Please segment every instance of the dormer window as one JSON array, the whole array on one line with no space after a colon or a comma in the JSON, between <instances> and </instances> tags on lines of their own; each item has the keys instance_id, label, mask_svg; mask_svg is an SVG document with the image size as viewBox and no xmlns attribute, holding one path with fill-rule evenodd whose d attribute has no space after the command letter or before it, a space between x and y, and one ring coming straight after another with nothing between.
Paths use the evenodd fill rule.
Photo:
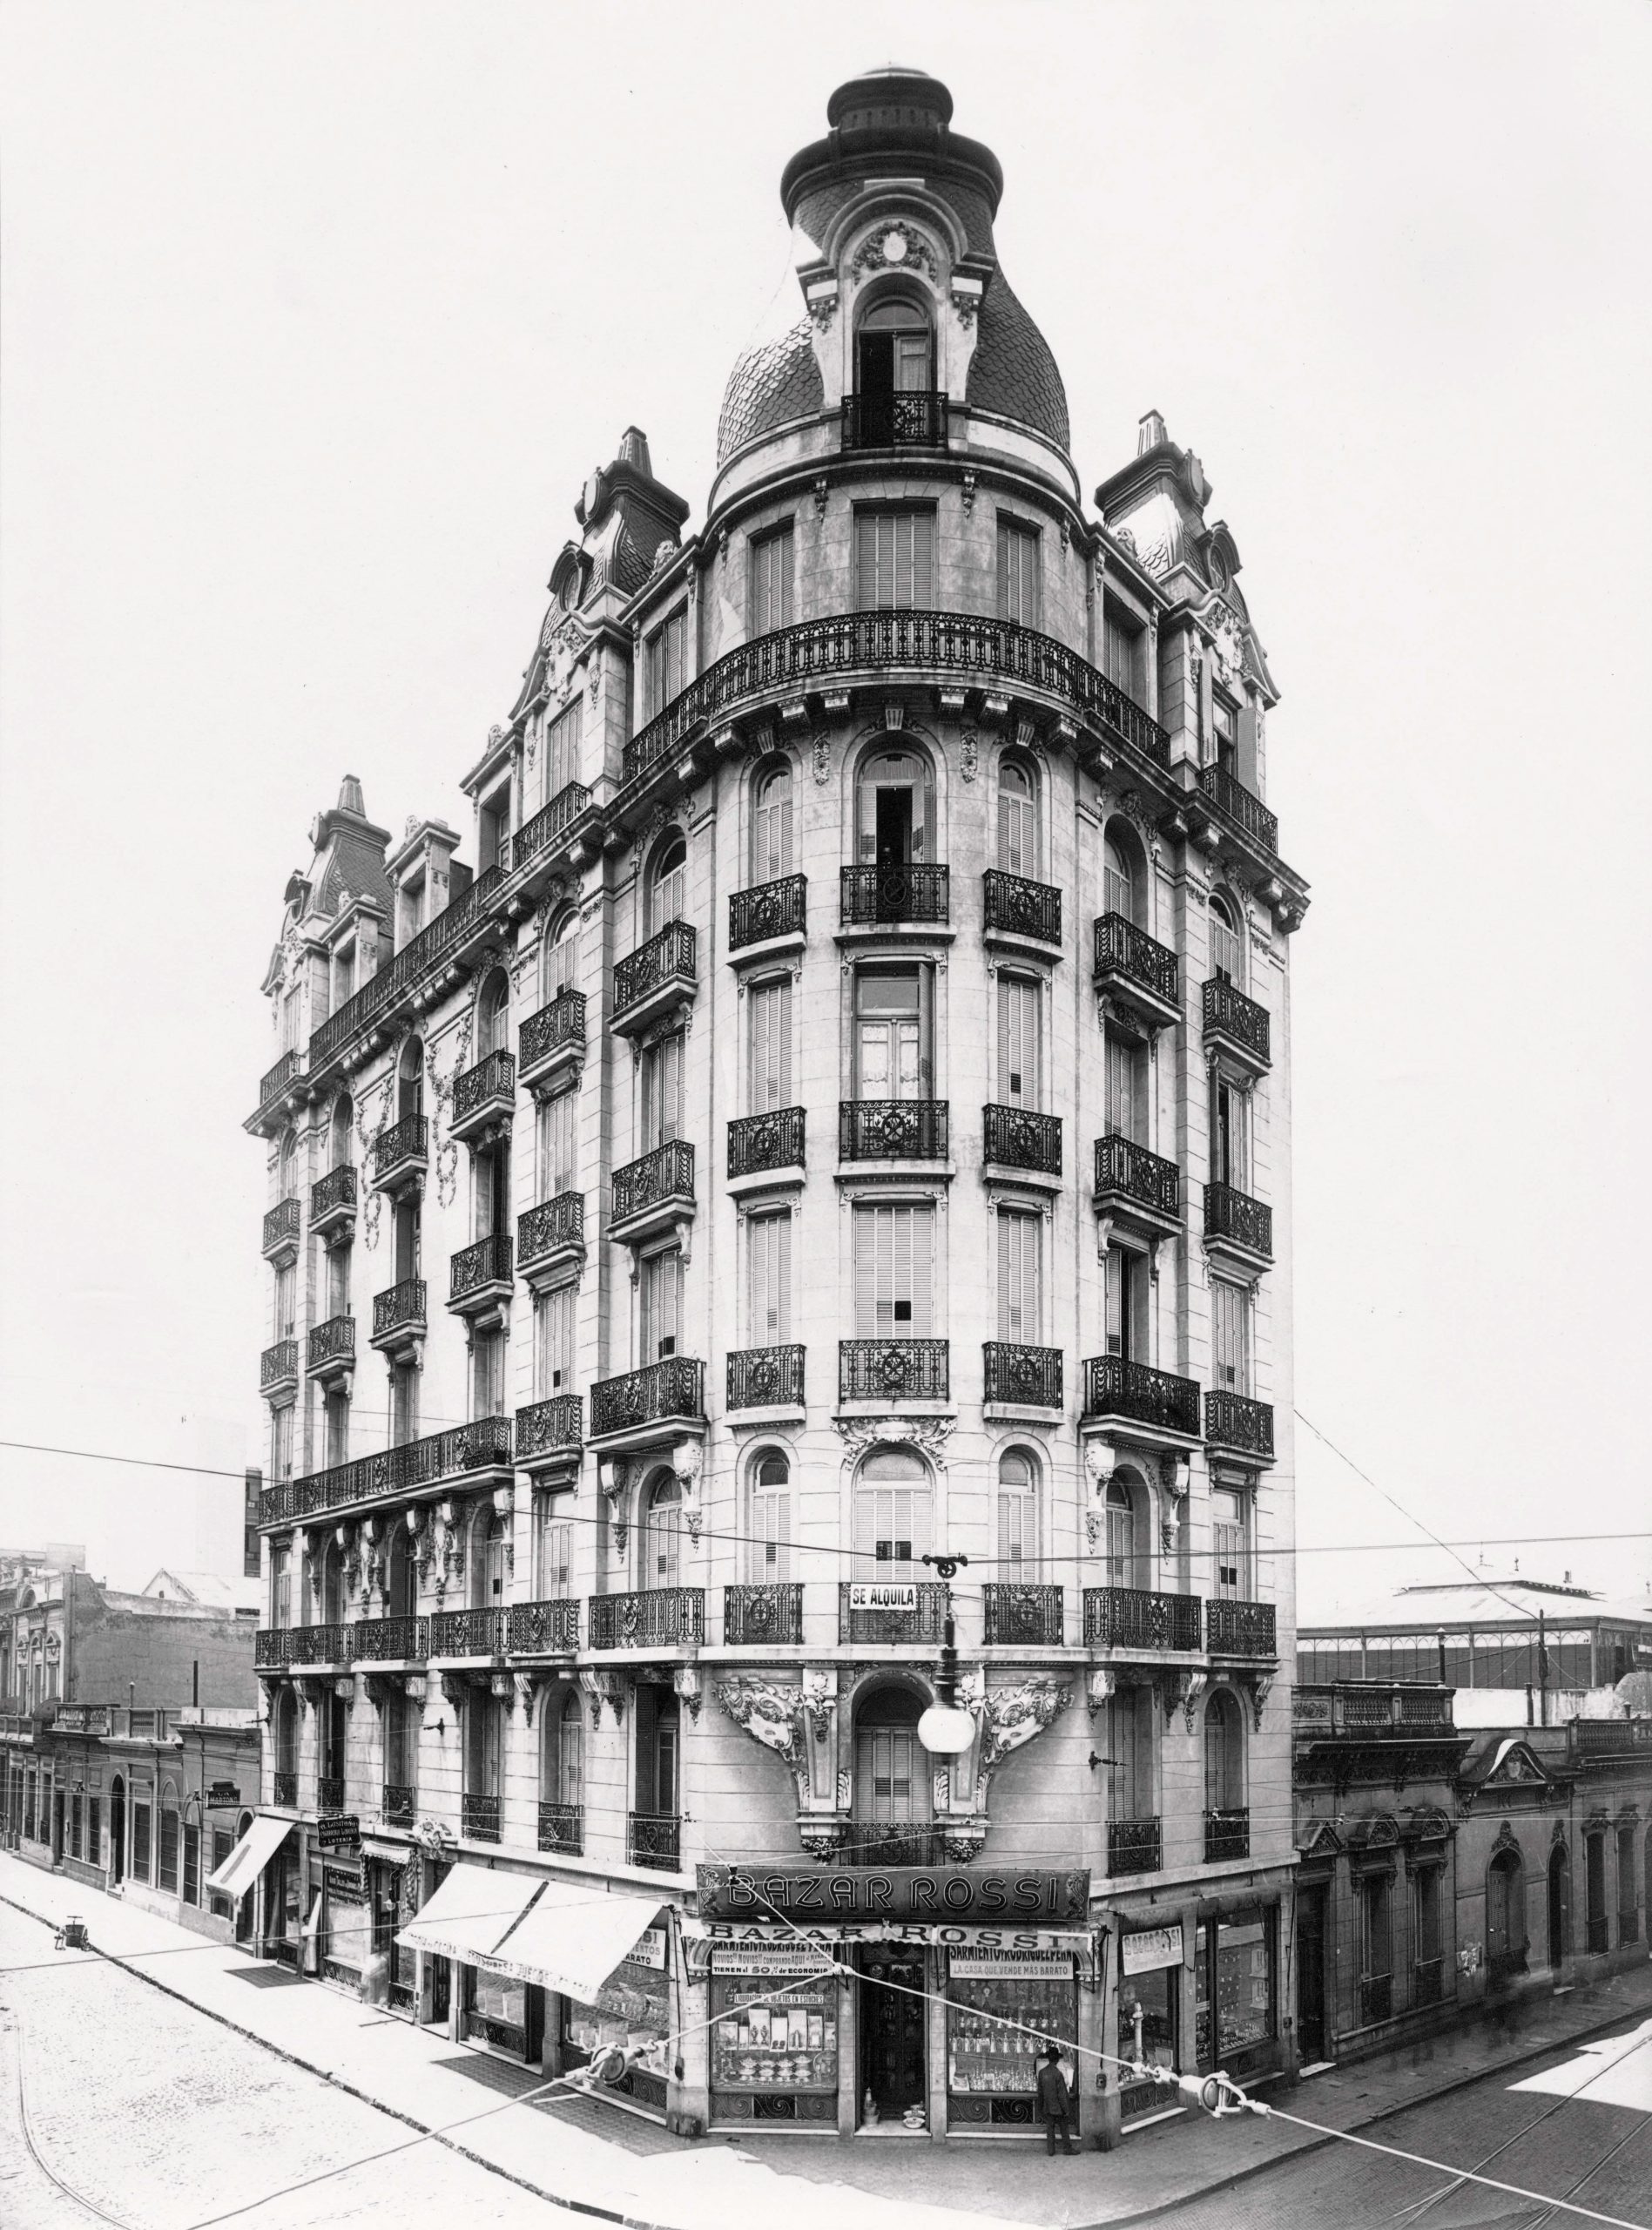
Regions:
<instances>
[{"instance_id":1,"label":"dormer window","mask_svg":"<svg viewBox=\"0 0 1652 2230\"><path fill-rule=\"evenodd\" d=\"M425 877L421 873L409 878L401 885L399 895L399 909L400 916L398 946L404 946L416 936L423 925L425 917Z\"/></svg>"},{"instance_id":2,"label":"dormer window","mask_svg":"<svg viewBox=\"0 0 1652 2230\"><path fill-rule=\"evenodd\" d=\"M1216 766L1230 774L1237 774L1237 710L1234 703L1219 692L1213 692L1212 708L1213 751Z\"/></svg>"},{"instance_id":3,"label":"dormer window","mask_svg":"<svg viewBox=\"0 0 1652 2230\"><path fill-rule=\"evenodd\" d=\"M508 864L510 820L509 786L506 782L482 805L479 819L478 845L480 874L495 868L504 868Z\"/></svg>"},{"instance_id":4,"label":"dormer window","mask_svg":"<svg viewBox=\"0 0 1652 2230\"><path fill-rule=\"evenodd\" d=\"M941 437L939 405L935 392L934 330L926 309L910 295L885 295L862 315L856 334L854 415L851 439L860 447L936 443Z\"/></svg>"},{"instance_id":5,"label":"dormer window","mask_svg":"<svg viewBox=\"0 0 1652 2230\"><path fill-rule=\"evenodd\" d=\"M646 642L647 698L651 717L659 713L680 693L685 684L686 635L686 610L681 607L649 636Z\"/></svg>"}]
</instances>

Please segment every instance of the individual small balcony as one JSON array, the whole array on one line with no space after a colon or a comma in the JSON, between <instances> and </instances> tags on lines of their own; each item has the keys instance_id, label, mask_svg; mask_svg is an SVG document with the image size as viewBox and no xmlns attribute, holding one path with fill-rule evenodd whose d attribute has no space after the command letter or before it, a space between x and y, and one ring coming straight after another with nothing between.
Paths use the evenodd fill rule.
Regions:
<instances>
[{"instance_id":1,"label":"individual small balcony","mask_svg":"<svg viewBox=\"0 0 1652 2230\"><path fill-rule=\"evenodd\" d=\"M1062 1118L1016 1105L989 1104L983 1107L983 1160L988 1171L1015 1176L1029 1173L1060 1179L1063 1167Z\"/></svg>"},{"instance_id":2,"label":"individual small balcony","mask_svg":"<svg viewBox=\"0 0 1652 2230\"><path fill-rule=\"evenodd\" d=\"M588 1646L592 1652L621 1649L673 1651L704 1641L704 1591L697 1587L677 1587L594 1596L588 1600Z\"/></svg>"},{"instance_id":3,"label":"individual small balcony","mask_svg":"<svg viewBox=\"0 0 1652 2230\"><path fill-rule=\"evenodd\" d=\"M538 1805L537 1846L540 1852L577 1856L583 1855L583 1806L543 1801Z\"/></svg>"},{"instance_id":4,"label":"individual small balcony","mask_svg":"<svg viewBox=\"0 0 1652 2230\"><path fill-rule=\"evenodd\" d=\"M1258 1464L1270 1464L1274 1461L1273 1406L1224 1389L1208 1391L1204 1397L1204 1436L1210 1449L1248 1459Z\"/></svg>"},{"instance_id":5,"label":"individual small balcony","mask_svg":"<svg viewBox=\"0 0 1652 2230\"><path fill-rule=\"evenodd\" d=\"M352 1644L353 1661L358 1664L421 1665L429 1655L429 1619L427 1616L415 1615L355 1621Z\"/></svg>"},{"instance_id":6,"label":"individual small balcony","mask_svg":"<svg viewBox=\"0 0 1652 2230\"><path fill-rule=\"evenodd\" d=\"M374 1348L393 1353L406 1348L414 1341L423 1338L427 1331L427 1287L422 1279L407 1279L374 1296L373 1323L370 1343Z\"/></svg>"},{"instance_id":7,"label":"individual small balcony","mask_svg":"<svg viewBox=\"0 0 1652 2230\"><path fill-rule=\"evenodd\" d=\"M428 1164L428 1121L422 1114L408 1114L380 1134L373 1149L373 1179L375 1188L393 1192L425 1173Z\"/></svg>"},{"instance_id":8,"label":"individual small balcony","mask_svg":"<svg viewBox=\"0 0 1652 2230\"><path fill-rule=\"evenodd\" d=\"M806 877L799 873L730 894L728 944L731 953L758 946L770 947L779 942L800 944L806 937Z\"/></svg>"},{"instance_id":9,"label":"individual small balcony","mask_svg":"<svg viewBox=\"0 0 1652 2230\"><path fill-rule=\"evenodd\" d=\"M512 1658L545 1659L568 1657L578 1650L580 1601L574 1598L558 1598L508 1605L505 1613L505 1651Z\"/></svg>"},{"instance_id":10,"label":"individual small balcony","mask_svg":"<svg viewBox=\"0 0 1652 2230\"><path fill-rule=\"evenodd\" d=\"M805 1348L799 1344L731 1352L726 1360L725 1408L730 1411L781 1409L802 1409L805 1399Z\"/></svg>"},{"instance_id":11,"label":"individual small balcony","mask_svg":"<svg viewBox=\"0 0 1652 2230\"><path fill-rule=\"evenodd\" d=\"M509 1121L514 1111L516 1091L516 1059L508 1051L495 1051L455 1078L449 1130L455 1139L468 1141L480 1135L492 1125Z\"/></svg>"},{"instance_id":12,"label":"individual small balcony","mask_svg":"<svg viewBox=\"0 0 1652 2230\"><path fill-rule=\"evenodd\" d=\"M1204 1855L1205 1863L1248 1859L1250 1853L1250 1819L1248 1808L1231 1808L1204 1814Z\"/></svg>"},{"instance_id":13,"label":"individual small balcony","mask_svg":"<svg viewBox=\"0 0 1652 2230\"><path fill-rule=\"evenodd\" d=\"M514 1283L514 1241L508 1233L501 1232L489 1234L451 1255L448 1308L453 1313L469 1318L497 1308L508 1301Z\"/></svg>"},{"instance_id":14,"label":"individual small balcony","mask_svg":"<svg viewBox=\"0 0 1652 2230\"><path fill-rule=\"evenodd\" d=\"M417 1810L417 1789L412 1785L387 1782L381 1785L381 1816L387 1827L410 1828L415 1824Z\"/></svg>"},{"instance_id":15,"label":"individual small balcony","mask_svg":"<svg viewBox=\"0 0 1652 2230\"><path fill-rule=\"evenodd\" d=\"M276 1263L291 1262L298 1251L301 1225L301 1206L295 1198L280 1201L263 1219L261 1251L265 1260Z\"/></svg>"},{"instance_id":16,"label":"individual small balcony","mask_svg":"<svg viewBox=\"0 0 1652 2230\"><path fill-rule=\"evenodd\" d=\"M297 1809L298 1805L298 1776L296 1771L276 1769L272 1775L272 1802L281 1808Z\"/></svg>"},{"instance_id":17,"label":"individual small balcony","mask_svg":"<svg viewBox=\"0 0 1652 2230\"><path fill-rule=\"evenodd\" d=\"M1082 1416L1085 1423L1114 1422L1146 1429L1150 1435L1179 1442L1197 1442L1200 1436L1199 1387L1194 1382L1112 1355L1086 1360Z\"/></svg>"},{"instance_id":18,"label":"individual small balcony","mask_svg":"<svg viewBox=\"0 0 1652 2230\"><path fill-rule=\"evenodd\" d=\"M845 395L841 402L841 444L844 449L944 449L947 446L947 395L945 391L903 390Z\"/></svg>"},{"instance_id":19,"label":"individual small balcony","mask_svg":"<svg viewBox=\"0 0 1652 2230\"><path fill-rule=\"evenodd\" d=\"M828 1848L823 1849L819 1830L811 1828L810 1853L839 1868L927 1868L945 1865L949 1862L943 1832L930 1821L855 1821L835 1822Z\"/></svg>"},{"instance_id":20,"label":"individual small balcony","mask_svg":"<svg viewBox=\"0 0 1652 2230\"><path fill-rule=\"evenodd\" d=\"M261 1353L260 1374L260 1392L268 1401L276 1402L296 1390L299 1374L299 1347L296 1338L287 1338L274 1342Z\"/></svg>"},{"instance_id":21,"label":"individual small balcony","mask_svg":"<svg viewBox=\"0 0 1652 2230\"><path fill-rule=\"evenodd\" d=\"M1144 1820L1109 1821L1107 1834L1107 1871L1110 1878L1161 1871L1163 1864L1161 1821L1156 1817Z\"/></svg>"},{"instance_id":22,"label":"individual small balcony","mask_svg":"<svg viewBox=\"0 0 1652 2230\"><path fill-rule=\"evenodd\" d=\"M1211 1656L1237 1657L1272 1660L1278 1658L1275 1604L1215 1596L1205 1603L1206 1648Z\"/></svg>"},{"instance_id":23,"label":"individual small balcony","mask_svg":"<svg viewBox=\"0 0 1652 2230\"><path fill-rule=\"evenodd\" d=\"M839 1395L840 1402L887 1403L915 1401L949 1402L949 1342L943 1339L892 1338L839 1341Z\"/></svg>"},{"instance_id":24,"label":"individual small balcony","mask_svg":"<svg viewBox=\"0 0 1652 2230\"><path fill-rule=\"evenodd\" d=\"M915 1098L888 1100L862 1099L839 1102L839 1157L843 1163L885 1160L912 1162L947 1160L949 1149L949 1101Z\"/></svg>"},{"instance_id":25,"label":"individual small balcony","mask_svg":"<svg viewBox=\"0 0 1652 2230\"><path fill-rule=\"evenodd\" d=\"M1063 1590L1061 1585L1014 1582L987 1582L983 1587L983 1640L987 1645L1061 1646L1063 1638Z\"/></svg>"},{"instance_id":26,"label":"individual small balcony","mask_svg":"<svg viewBox=\"0 0 1652 2230\"><path fill-rule=\"evenodd\" d=\"M569 1190L524 1212L518 1219L516 1255L520 1269L534 1282L556 1268L582 1257L585 1250L583 1216L584 1197L582 1192Z\"/></svg>"},{"instance_id":27,"label":"individual small balcony","mask_svg":"<svg viewBox=\"0 0 1652 2230\"><path fill-rule=\"evenodd\" d=\"M646 1431L657 1423L679 1420L698 1422L704 1419L703 1363L697 1359L673 1355L637 1370L595 1383L590 1389L590 1437L595 1442Z\"/></svg>"},{"instance_id":28,"label":"individual small balcony","mask_svg":"<svg viewBox=\"0 0 1652 2230\"><path fill-rule=\"evenodd\" d=\"M325 1321L311 1328L307 1338L307 1368L311 1376L326 1383L353 1370L355 1360L355 1321L352 1314L341 1314Z\"/></svg>"},{"instance_id":29,"label":"individual small balcony","mask_svg":"<svg viewBox=\"0 0 1652 2230\"><path fill-rule=\"evenodd\" d=\"M541 810L523 823L511 841L512 871L520 870L536 855L559 844L592 809L590 789L577 781L563 787Z\"/></svg>"},{"instance_id":30,"label":"individual small balcony","mask_svg":"<svg viewBox=\"0 0 1652 2230\"><path fill-rule=\"evenodd\" d=\"M1271 1067L1271 1030L1269 1011L1221 977L1207 979L1203 987L1203 1032L1205 1046L1225 1057L1232 1065L1247 1075L1260 1075Z\"/></svg>"},{"instance_id":31,"label":"individual small balcony","mask_svg":"<svg viewBox=\"0 0 1652 2230\"><path fill-rule=\"evenodd\" d=\"M632 1866L676 1873L681 1867L681 1815L632 1812L628 1818L628 1858Z\"/></svg>"},{"instance_id":32,"label":"individual small balcony","mask_svg":"<svg viewBox=\"0 0 1652 2230\"><path fill-rule=\"evenodd\" d=\"M577 1463L583 1440L583 1401L578 1395L557 1395L516 1411L516 1462L528 1469L549 1469L559 1463Z\"/></svg>"},{"instance_id":33,"label":"individual small balcony","mask_svg":"<svg viewBox=\"0 0 1652 2230\"><path fill-rule=\"evenodd\" d=\"M346 1780L343 1774L318 1774L316 1783L316 1803L318 1812L323 1814L335 1814L343 1811L346 1801Z\"/></svg>"},{"instance_id":34,"label":"individual small balcony","mask_svg":"<svg viewBox=\"0 0 1652 2230\"><path fill-rule=\"evenodd\" d=\"M518 1034L518 1080L524 1085L548 1079L560 1068L576 1066L583 1060L586 1041L586 996L582 991L566 989L522 1023Z\"/></svg>"},{"instance_id":35,"label":"individual small balcony","mask_svg":"<svg viewBox=\"0 0 1652 2230\"><path fill-rule=\"evenodd\" d=\"M1179 1020L1183 1012L1177 955L1146 934L1122 915L1109 911L1094 922L1094 979L1096 990L1116 1011L1136 1019L1150 1033Z\"/></svg>"},{"instance_id":36,"label":"individual small balcony","mask_svg":"<svg viewBox=\"0 0 1652 2230\"><path fill-rule=\"evenodd\" d=\"M1196 1596L1115 1586L1083 1591L1083 1642L1089 1647L1139 1651L1197 1652L1201 1649L1201 1598Z\"/></svg>"},{"instance_id":37,"label":"individual small balcony","mask_svg":"<svg viewBox=\"0 0 1652 2230\"><path fill-rule=\"evenodd\" d=\"M800 1105L730 1120L727 1136L727 1177L731 1180L780 1172L800 1173L805 1165L806 1135L806 1112Z\"/></svg>"},{"instance_id":38,"label":"individual small balcony","mask_svg":"<svg viewBox=\"0 0 1652 2230\"><path fill-rule=\"evenodd\" d=\"M1266 852L1277 857L1278 847L1278 818L1224 767L1214 765L1200 770L1200 790L1221 817Z\"/></svg>"},{"instance_id":39,"label":"individual small balcony","mask_svg":"<svg viewBox=\"0 0 1652 2230\"><path fill-rule=\"evenodd\" d=\"M352 1626L341 1621L324 1621L288 1629L289 1641L288 1664L291 1667L309 1669L345 1667L350 1664L353 1637Z\"/></svg>"},{"instance_id":40,"label":"individual small balcony","mask_svg":"<svg viewBox=\"0 0 1652 2230\"><path fill-rule=\"evenodd\" d=\"M1109 1132L1094 1142L1094 1206L1096 1213L1144 1234L1166 1234L1180 1229L1183 1220L1180 1172L1176 1163L1156 1154L1118 1132Z\"/></svg>"},{"instance_id":41,"label":"individual small balcony","mask_svg":"<svg viewBox=\"0 0 1652 2230\"><path fill-rule=\"evenodd\" d=\"M839 1582L839 1643L939 1644L943 1640L949 1590L946 1583L926 1581L906 1583L870 1579L863 1582Z\"/></svg>"},{"instance_id":42,"label":"individual small balcony","mask_svg":"<svg viewBox=\"0 0 1652 2230\"><path fill-rule=\"evenodd\" d=\"M1255 1267L1272 1261L1273 1257L1271 1207L1225 1184L1210 1181L1204 1186L1204 1235L1208 1250L1232 1257L1242 1265Z\"/></svg>"},{"instance_id":43,"label":"individual small balcony","mask_svg":"<svg viewBox=\"0 0 1652 2230\"><path fill-rule=\"evenodd\" d=\"M725 1645L765 1647L772 1644L799 1645L803 1639L803 1593L801 1583L759 1583L725 1585L724 1595L724 1641Z\"/></svg>"},{"instance_id":44,"label":"individual small balcony","mask_svg":"<svg viewBox=\"0 0 1652 2230\"><path fill-rule=\"evenodd\" d=\"M678 920L667 925L617 964L614 971L612 1029L623 1035L635 1036L666 1013L692 1000L697 988L696 932L691 925Z\"/></svg>"},{"instance_id":45,"label":"individual small balcony","mask_svg":"<svg viewBox=\"0 0 1652 2230\"><path fill-rule=\"evenodd\" d=\"M695 1148L687 1140L672 1139L613 1172L608 1236L614 1240L630 1241L674 1226L692 1216L695 1207Z\"/></svg>"},{"instance_id":46,"label":"individual small balcony","mask_svg":"<svg viewBox=\"0 0 1652 2230\"><path fill-rule=\"evenodd\" d=\"M492 1659L503 1655L505 1614L501 1607L492 1605L443 1611L429 1615L429 1653L431 1659Z\"/></svg>"},{"instance_id":47,"label":"individual small balcony","mask_svg":"<svg viewBox=\"0 0 1652 2230\"><path fill-rule=\"evenodd\" d=\"M873 928L894 924L944 925L949 922L949 868L941 864L887 862L871 865L844 865L840 869L840 920L842 926Z\"/></svg>"},{"instance_id":48,"label":"individual small balcony","mask_svg":"<svg viewBox=\"0 0 1652 2230\"><path fill-rule=\"evenodd\" d=\"M290 1628L286 1628L259 1629L255 1635L254 1671L276 1671L285 1669L290 1662Z\"/></svg>"},{"instance_id":49,"label":"individual small balcony","mask_svg":"<svg viewBox=\"0 0 1652 2230\"><path fill-rule=\"evenodd\" d=\"M470 1841L497 1843L501 1841L502 1801L497 1794L466 1792L461 1797L461 1835Z\"/></svg>"},{"instance_id":50,"label":"individual small balcony","mask_svg":"<svg viewBox=\"0 0 1652 2230\"><path fill-rule=\"evenodd\" d=\"M1062 1349L999 1342L983 1344L983 1399L987 1405L1058 1410L1064 1405L1064 1360Z\"/></svg>"},{"instance_id":51,"label":"individual small balcony","mask_svg":"<svg viewBox=\"0 0 1652 2230\"><path fill-rule=\"evenodd\" d=\"M1062 941L1062 893L1056 888L1001 870L988 869L983 875L983 932L990 942L1034 947L1046 956L1051 949L1059 949Z\"/></svg>"},{"instance_id":52,"label":"individual small balcony","mask_svg":"<svg viewBox=\"0 0 1652 2230\"><path fill-rule=\"evenodd\" d=\"M330 1171L312 1187L310 1217L312 1233L327 1240L347 1236L354 1230L358 1206L357 1172L353 1165L343 1164Z\"/></svg>"}]
</instances>

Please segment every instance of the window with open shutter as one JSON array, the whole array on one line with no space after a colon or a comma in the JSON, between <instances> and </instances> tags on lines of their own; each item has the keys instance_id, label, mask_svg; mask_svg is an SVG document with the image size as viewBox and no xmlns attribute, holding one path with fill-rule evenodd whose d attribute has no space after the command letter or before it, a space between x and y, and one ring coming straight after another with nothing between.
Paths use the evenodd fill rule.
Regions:
<instances>
[{"instance_id":1,"label":"window with open shutter","mask_svg":"<svg viewBox=\"0 0 1652 2230\"><path fill-rule=\"evenodd\" d=\"M999 1047L999 1094L1001 1104L1035 1109L1042 1105L1042 986L1035 979L1001 973L998 978Z\"/></svg>"},{"instance_id":2,"label":"window with open shutter","mask_svg":"<svg viewBox=\"0 0 1652 2230\"><path fill-rule=\"evenodd\" d=\"M1042 1253L1043 1219L1038 1213L1001 1208L997 1212L999 1331L1001 1340L1009 1344L1040 1345L1042 1327Z\"/></svg>"},{"instance_id":3,"label":"window with open shutter","mask_svg":"<svg viewBox=\"0 0 1652 2230\"><path fill-rule=\"evenodd\" d=\"M929 1202L857 1206L853 1213L853 1237L855 1329L857 1338L926 1338L933 1336L934 1210Z\"/></svg>"},{"instance_id":4,"label":"window with open shutter","mask_svg":"<svg viewBox=\"0 0 1652 2230\"><path fill-rule=\"evenodd\" d=\"M792 1105L792 980L789 976L752 984L747 996L750 1063L748 1085L750 1112L763 1113Z\"/></svg>"},{"instance_id":5,"label":"window with open shutter","mask_svg":"<svg viewBox=\"0 0 1652 2230\"><path fill-rule=\"evenodd\" d=\"M1128 1362L1147 1362L1146 1313L1147 1274L1144 1258L1128 1247L1109 1247L1104 1264L1105 1352Z\"/></svg>"},{"instance_id":6,"label":"window with open shutter","mask_svg":"<svg viewBox=\"0 0 1652 2230\"><path fill-rule=\"evenodd\" d=\"M927 510L859 511L856 520L857 603L860 609L928 609L934 601L934 514Z\"/></svg>"},{"instance_id":7,"label":"window with open shutter","mask_svg":"<svg viewBox=\"0 0 1652 2230\"><path fill-rule=\"evenodd\" d=\"M1109 605L1103 611L1103 669L1108 679L1135 703L1143 701L1142 651L1143 633L1128 624Z\"/></svg>"},{"instance_id":8,"label":"window with open shutter","mask_svg":"<svg viewBox=\"0 0 1652 2230\"><path fill-rule=\"evenodd\" d=\"M1214 1071L1210 1080L1211 1172L1214 1181L1244 1191L1247 1187L1249 1162L1247 1127L1248 1101L1245 1093Z\"/></svg>"}]
</instances>

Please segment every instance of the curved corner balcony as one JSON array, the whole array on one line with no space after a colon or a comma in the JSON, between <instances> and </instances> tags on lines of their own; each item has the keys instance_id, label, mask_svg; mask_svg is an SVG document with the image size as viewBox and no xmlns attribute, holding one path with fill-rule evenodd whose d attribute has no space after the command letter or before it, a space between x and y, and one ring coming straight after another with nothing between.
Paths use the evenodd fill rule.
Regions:
<instances>
[{"instance_id":1,"label":"curved corner balcony","mask_svg":"<svg viewBox=\"0 0 1652 2230\"><path fill-rule=\"evenodd\" d=\"M883 393L856 393L844 395L840 408L841 441L843 450L947 448L948 395L944 391L905 389Z\"/></svg>"},{"instance_id":2,"label":"curved corner balcony","mask_svg":"<svg viewBox=\"0 0 1652 2230\"><path fill-rule=\"evenodd\" d=\"M946 925L950 918L949 867L918 862L886 862L873 865L846 865L840 868L840 922L843 927L876 928L892 925Z\"/></svg>"},{"instance_id":3,"label":"curved corner balcony","mask_svg":"<svg viewBox=\"0 0 1652 2230\"><path fill-rule=\"evenodd\" d=\"M949 1342L943 1339L890 1338L839 1341L840 1402L946 1402L949 1400Z\"/></svg>"}]
</instances>

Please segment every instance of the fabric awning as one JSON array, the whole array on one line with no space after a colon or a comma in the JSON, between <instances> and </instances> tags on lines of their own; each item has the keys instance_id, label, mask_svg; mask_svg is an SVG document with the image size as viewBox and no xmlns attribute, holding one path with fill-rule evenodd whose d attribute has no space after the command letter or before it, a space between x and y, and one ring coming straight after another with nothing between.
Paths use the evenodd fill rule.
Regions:
<instances>
[{"instance_id":1,"label":"fabric awning","mask_svg":"<svg viewBox=\"0 0 1652 2230\"><path fill-rule=\"evenodd\" d=\"M456 1864L415 1916L395 1937L398 1946L472 1963L493 1963L489 1956L501 1939L522 1916L541 1884L536 1877L507 1873L462 1862Z\"/></svg>"},{"instance_id":2,"label":"fabric awning","mask_svg":"<svg viewBox=\"0 0 1652 2230\"><path fill-rule=\"evenodd\" d=\"M603 1892L599 1888L550 1880L492 1954L488 1963L496 1970L590 2004L619 1963L630 1953L660 1915L661 1900Z\"/></svg>"},{"instance_id":3,"label":"fabric awning","mask_svg":"<svg viewBox=\"0 0 1652 2230\"><path fill-rule=\"evenodd\" d=\"M292 1828L292 1821L259 1815L234 1847L228 1857L206 1878L206 1889L233 1899L245 1896Z\"/></svg>"}]
</instances>

